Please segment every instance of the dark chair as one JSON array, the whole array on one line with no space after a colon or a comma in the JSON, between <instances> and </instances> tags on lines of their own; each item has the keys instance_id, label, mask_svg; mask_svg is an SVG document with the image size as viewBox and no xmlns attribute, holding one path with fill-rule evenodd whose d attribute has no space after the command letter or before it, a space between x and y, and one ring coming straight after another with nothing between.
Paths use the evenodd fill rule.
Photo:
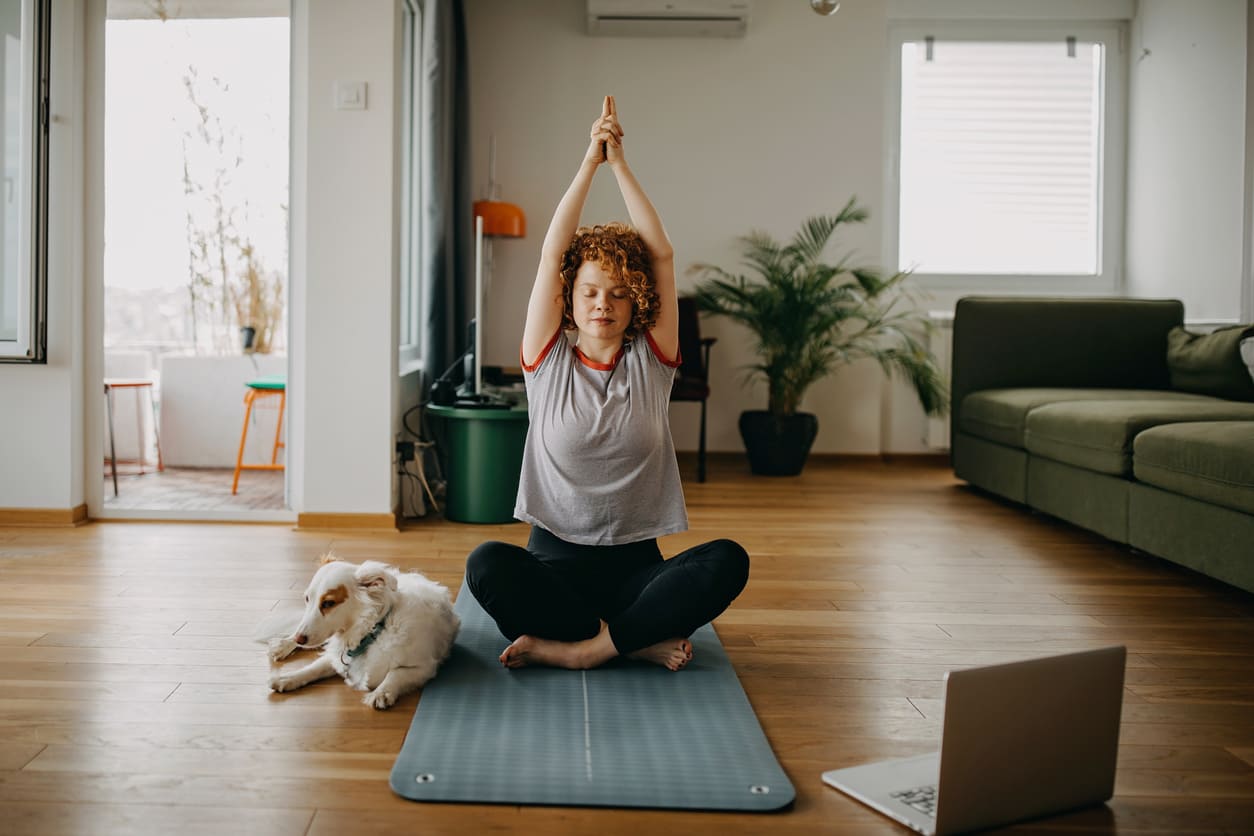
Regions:
<instances>
[{"instance_id":1,"label":"dark chair","mask_svg":"<svg viewBox=\"0 0 1254 836\"><path fill-rule=\"evenodd\" d=\"M679 344L681 356L681 365L677 370L671 394L671 401L700 402L701 408L698 460L698 483L706 480L706 402L710 392L708 381L710 347L717 339L701 337L697 306L694 297L679 297Z\"/></svg>"}]
</instances>

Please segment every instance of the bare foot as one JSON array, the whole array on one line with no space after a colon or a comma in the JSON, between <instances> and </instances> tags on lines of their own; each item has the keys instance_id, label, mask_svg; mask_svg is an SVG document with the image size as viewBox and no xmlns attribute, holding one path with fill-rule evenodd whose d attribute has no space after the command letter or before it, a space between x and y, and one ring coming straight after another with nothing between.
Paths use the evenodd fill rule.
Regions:
<instances>
[{"instance_id":1,"label":"bare foot","mask_svg":"<svg viewBox=\"0 0 1254 836\"><path fill-rule=\"evenodd\" d=\"M653 663L674 671L681 670L692 658L693 653L690 641L684 637L665 640L627 655L632 658Z\"/></svg>"},{"instance_id":2,"label":"bare foot","mask_svg":"<svg viewBox=\"0 0 1254 836\"><path fill-rule=\"evenodd\" d=\"M532 665L539 665L577 670L582 670L598 667L619 654L611 641L607 625L603 622L597 636L586 640L571 642L563 642L524 635L519 637L504 650L498 659L507 668L520 668Z\"/></svg>"}]
</instances>

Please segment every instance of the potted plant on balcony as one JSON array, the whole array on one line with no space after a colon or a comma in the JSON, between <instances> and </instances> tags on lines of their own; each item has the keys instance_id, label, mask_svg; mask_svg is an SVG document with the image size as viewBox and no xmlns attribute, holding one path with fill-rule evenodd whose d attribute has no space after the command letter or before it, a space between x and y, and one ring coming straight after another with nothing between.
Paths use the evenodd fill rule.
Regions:
<instances>
[{"instance_id":1,"label":"potted plant on balcony","mask_svg":"<svg viewBox=\"0 0 1254 836\"><path fill-rule=\"evenodd\" d=\"M830 265L822 257L833 234L843 225L864 222L869 213L852 198L838 214L807 218L790 243L784 244L757 230L739 239L745 264L757 275L749 278L710 264L696 264L689 270L703 276L694 293L701 311L728 318L753 332L758 361L748 367L747 381L764 378L768 387L767 410L747 410L740 415L739 426L753 473L767 475L795 475L801 472L818 430L817 416L798 410L807 388L846 364L865 358L875 359L888 374L897 374L909 381L928 415L942 414L947 408L947 390L936 360L923 341L931 326L926 314L904 301L909 295L904 285L908 271L885 277L873 268L851 267L847 256Z\"/></svg>"},{"instance_id":2,"label":"potted plant on balcony","mask_svg":"<svg viewBox=\"0 0 1254 836\"><path fill-rule=\"evenodd\" d=\"M281 276L274 272L266 270L260 262L252 241L246 239L239 246L241 265L234 280L229 286L230 295L240 333L242 350L246 353L270 353L273 336L281 318L283 285Z\"/></svg>"}]
</instances>

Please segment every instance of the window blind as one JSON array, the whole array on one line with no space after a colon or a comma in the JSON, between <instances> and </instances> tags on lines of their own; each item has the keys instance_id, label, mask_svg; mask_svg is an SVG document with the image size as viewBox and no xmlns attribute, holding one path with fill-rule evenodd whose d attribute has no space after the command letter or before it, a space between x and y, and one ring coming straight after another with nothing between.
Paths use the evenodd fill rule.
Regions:
<instances>
[{"instance_id":1,"label":"window blind","mask_svg":"<svg viewBox=\"0 0 1254 836\"><path fill-rule=\"evenodd\" d=\"M1074 40L1008 42L949 41L925 38L902 43L899 264L922 273L1097 275L1101 262L1102 44Z\"/></svg>"}]
</instances>

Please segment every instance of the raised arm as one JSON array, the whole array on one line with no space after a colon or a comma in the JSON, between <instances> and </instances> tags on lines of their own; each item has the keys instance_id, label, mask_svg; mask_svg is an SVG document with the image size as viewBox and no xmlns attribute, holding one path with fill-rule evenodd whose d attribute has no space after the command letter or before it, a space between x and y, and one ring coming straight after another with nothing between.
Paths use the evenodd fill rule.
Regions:
<instances>
[{"instance_id":1,"label":"raised arm","mask_svg":"<svg viewBox=\"0 0 1254 836\"><path fill-rule=\"evenodd\" d=\"M573 180L557 206L543 242L538 270L529 301L522 343L522 361L529 365L535 362L560 325L563 311L563 304L560 275L561 260L577 229L584 204L597 168L605 159L606 147L621 142L621 130L607 118L611 112L611 101L608 96L603 105L602 115L593 125L588 149Z\"/></svg>"},{"instance_id":2,"label":"raised arm","mask_svg":"<svg viewBox=\"0 0 1254 836\"><path fill-rule=\"evenodd\" d=\"M677 293L675 278L673 247L659 215L625 160L621 142L609 143L606 150L609 163L617 181L632 223L649 249L653 260L653 276L660 303L660 309L652 333L654 340L666 358L676 359L679 350ZM609 114L617 126L617 113L613 97L608 97Z\"/></svg>"}]
</instances>

